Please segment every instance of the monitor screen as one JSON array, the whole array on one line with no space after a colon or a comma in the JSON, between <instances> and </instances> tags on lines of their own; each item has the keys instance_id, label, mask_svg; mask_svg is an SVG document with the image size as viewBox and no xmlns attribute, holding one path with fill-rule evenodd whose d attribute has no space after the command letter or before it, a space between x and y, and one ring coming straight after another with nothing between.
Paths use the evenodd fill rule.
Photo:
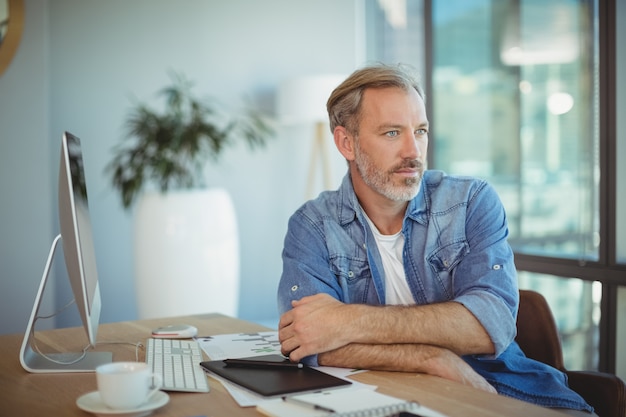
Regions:
<instances>
[{"instance_id":1,"label":"monitor screen","mask_svg":"<svg viewBox=\"0 0 626 417\"><path fill-rule=\"evenodd\" d=\"M39 373L50 372L85 372L94 371L97 366L103 363L111 362L113 355L109 352L87 352L90 347L95 348L101 308L101 299L88 203L87 191L80 139L66 131L62 137L60 165L58 180L58 199L60 234L53 241L25 334L20 354L20 362L27 371ZM62 242L65 264L75 303L88 339L88 345L78 352L74 341L69 341L72 347L67 351L44 353L38 348L35 332L35 323L40 318L39 313L42 298L59 241Z\"/></svg>"},{"instance_id":2,"label":"monitor screen","mask_svg":"<svg viewBox=\"0 0 626 417\"><path fill-rule=\"evenodd\" d=\"M95 254L89 212L87 191L80 139L67 132L63 135L59 176L58 199L60 228L66 267L75 300L91 344L95 345L96 341L101 305Z\"/></svg>"}]
</instances>

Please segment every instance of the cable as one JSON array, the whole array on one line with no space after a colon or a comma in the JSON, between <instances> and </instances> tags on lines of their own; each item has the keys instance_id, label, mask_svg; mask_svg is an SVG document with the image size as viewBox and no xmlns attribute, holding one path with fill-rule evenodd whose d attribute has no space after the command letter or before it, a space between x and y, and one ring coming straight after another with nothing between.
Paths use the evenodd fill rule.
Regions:
<instances>
[{"instance_id":1,"label":"cable","mask_svg":"<svg viewBox=\"0 0 626 417\"><path fill-rule=\"evenodd\" d=\"M49 319L54 317L61 313L76 302L74 298L62 307L53 313L49 315L41 315L37 314L33 321L33 324L30 331L31 335L33 349L40 355L49 361L61 365L71 365L76 363L82 360L86 355L88 350L91 346L91 344L87 344L82 350L82 351L77 358L66 361L62 361L54 358L49 355L42 352L37 344L37 340L35 336L35 325L39 319Z\"/></svg>"},{"instance_id":2,"label":"cable","mask_svg":"<svg viewBox=\"0 0 626 417\"><path fill-rule=\"evenodd\" d=\"M75 299L73 299L67 303L62 307L53 313L49 315L45 316L37 315L35 318L35 322L39 319L47 319L52 318L61 313L73 304L75 304ZM34 328L34 324L33 322L33 326Z\"/></svg>"},{"instance_id":3,"label":"cable","mask_svg":"<svg viewBox=\"0 0 626 417\"><path fill-rule=\"evenodd\" d=\"M136 342L136 343L124 341L109 341L97 342L94 346L90 343L85 346L82 351L77 353L79 357L66 361L59 360L49 356L52 354L47 354L42 352L37 344L37 340L35 337L35 323L40 319L48 319L53 318L61 313L75 303L75 299L73 299L50 315L38 315L34 318L33 325L30 332L31 333L32 345L33 349L40 355L49 361L61 365L71 365L81 361L86 356L87 352L90 348L95 348L95 346L104 344L127 344L135 346L135 361L139 362L139 349L145 346L140 342Z\"/></svg>"},{"instance_id":4,"label":"cable","mask_svg":"<svg viewBox=\"0 0 626 417\"><path fill-rule=\"evenodd\" d=\"M88 349L92 346L89 344L82 349L82 351L77 358L67 361L63 361L55 359L47 354L43 353L39 348L34 337L33 338L33 347L37 353L49 361L61 365L71 365L76 363L82 360L86 355Z\"/></svg>"},{"instance_id":5,"label":"cable","mask_svg":"<svg viewBox=\"0 0 626 417\"><path fill-rule=\"evenodd\" d=\"M101 342L97 342L96 345L115 344L126 344L130 345L135 346L135 361L139 362L139 349L144 347L143 343L141 342L136 342L136 343L124 341L103 341Z\"/></svg>"}]
</instances>

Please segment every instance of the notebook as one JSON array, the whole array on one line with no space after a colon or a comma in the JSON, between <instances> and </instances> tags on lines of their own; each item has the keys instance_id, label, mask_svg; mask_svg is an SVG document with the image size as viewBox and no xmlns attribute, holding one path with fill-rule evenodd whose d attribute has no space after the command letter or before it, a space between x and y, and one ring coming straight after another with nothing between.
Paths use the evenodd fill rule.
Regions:
<instances>
[{"instance_id":1,"label":"notebook","mask_svg":"<svg viewBox=\"0 0 626 417\"><path fill-rule=\"evenodd\" d=\"M375 417L402 416L437 417L446 417L443 414L412 401L408 401L381 393L367 388L354 389L327 391L316 393L293 395L283 399L279 398L264 400L257 405L257 411L269 417Z\"/></svg>"},{"instance_id":2,"label":"notebook","mask_svg":"<svg viewBox=\"0 0 626 417\"><path fill-rule=\"evenodd\" d=\"M199 364L208 372L217 375L244 388L266 397L282 396L289 394L349 386L351 382L328 374L307 366L300 367L284 367L268 366L267 368L256 366L245 367L240 365L230 366L223 359L215 361L204 361Z\"/></svg>"}]
</instances>

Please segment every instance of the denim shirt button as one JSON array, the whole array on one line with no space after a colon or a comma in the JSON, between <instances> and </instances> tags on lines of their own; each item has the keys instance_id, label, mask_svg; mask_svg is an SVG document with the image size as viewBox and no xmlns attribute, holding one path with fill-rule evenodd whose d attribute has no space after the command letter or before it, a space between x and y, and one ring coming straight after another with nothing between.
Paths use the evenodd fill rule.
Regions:
<instances>
[{"instance_id":1,"label":"denim shirt button","mask_svg":"<svg viewBox=\"0 0 626 417\"><path fill-rule=\"evenodd\" d=\"M348 277L350 278L354 277L354 273L353 271L349 271L348 273Z\"/></svg>"},{"instance_id":2,"label":"denim shirt button","mask_svg":"<svg viewBox=\"0 0 626 417\"><path fill-rule=\"evenodd\" d=\"M291 287L291 291L293 292L297 291L299 287L297 286L299 285L294 285Z\"/></svg>"},{"instance_id":3,"label":"denim shirt button","mask_svg":"<svg viewBox=\"0 0 626 417\"><path fill-rule=\"evenodd\" d=\"M495 270L499 270L501 269L501 265L497 264L495 265L493 265L493 269Z\"/></svg>"}]
</instances>

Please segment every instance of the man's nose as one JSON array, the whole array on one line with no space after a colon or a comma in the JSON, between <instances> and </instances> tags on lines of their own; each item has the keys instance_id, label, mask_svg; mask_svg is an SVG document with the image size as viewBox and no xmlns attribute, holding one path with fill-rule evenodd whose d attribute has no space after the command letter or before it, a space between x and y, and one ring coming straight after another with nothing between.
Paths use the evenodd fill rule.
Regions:
<instances>
[{"instance_id":1,"label":"man's nose","mask_svg":"<svg viewBox=\"0 0 626 417\"><path fill-rule=\"evenodd\" d=\"M409 132L403 136L402 157L406 159L417 159L422 157L422 149L420 141L415 136L412 132Z\"/></svg>"}]
</instances>

